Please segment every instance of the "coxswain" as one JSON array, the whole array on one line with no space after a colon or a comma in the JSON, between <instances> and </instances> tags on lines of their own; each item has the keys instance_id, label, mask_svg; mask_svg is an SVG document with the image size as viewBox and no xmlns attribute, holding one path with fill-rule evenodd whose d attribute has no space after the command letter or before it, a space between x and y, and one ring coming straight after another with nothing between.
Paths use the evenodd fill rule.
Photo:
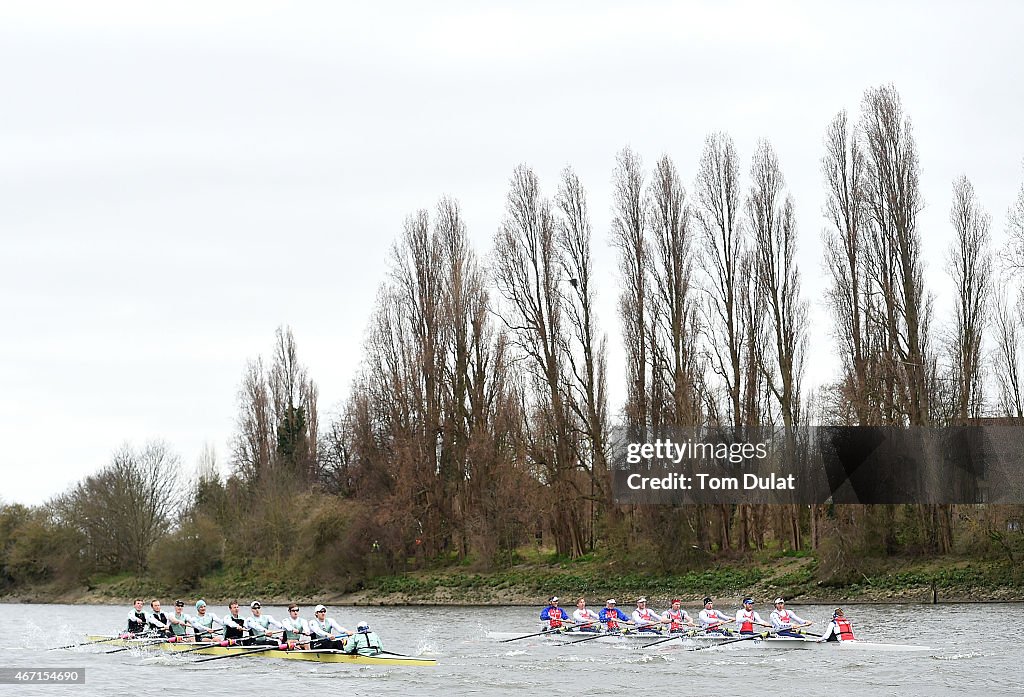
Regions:
<instances>
[{"instance_id":1,"label":"coxswain","mask_svg":"<svg viewBox=\"0 0 1024 697\"><path fill-rule=\"evenodd\" d=\"M737 611L735 618L740 634L755 634L754 625L770 626L761 619L759 615L753 608L753 600L750 596L743 599L743 608Z\"/></svg>"},{"instance_id":2,"label":"coxswain","mask_svg":"<svg viewBox=\"0 0 1024 697\"><path fill-rule=\"evenodd\" d=\"M311 642L312 648L331 649L339 650L343 648L345 643L344 638L352 634L333 619L327 617L327 608L321 604L314 607L314 619L309 621L308 626L312 641Z\"/></svg>"},{"instance_id":3,"label":"coxswain","mask_svg":"<svg viewBox=\"0 0 1024 697\"><path fill-rule=\"evenodd\" d=\"M672 599L670 608L661 614L661 620L667 624L669 633L683 632L685 626L695 627L695 624L686 611L681 608L681 600L677 599Z\"/></svg>"},{"instance_id":4,"label":"coxswain","mask_svg":"<svg viewBox=\"0 0 1024 697\"><path fill-rule=\"evenodd\" d=\"M155 599L150 601L151 612L147 620L148 625L158 636L165 637L169 637L173 636L167 616L161 610L161 604L159 600Z\"/></svg>"},{"instance_id":5,"label":"coxswain","mask_svg":"<svg viewBox=\"0 0 1024 697\"><path fill-rule=\"evenodd\" d=\"M303 649L310 649L309 643L310 631L307 621L299 616L299 606L293 603L288 606L288 617L282 620L280 624L284 627L284 631L283 640L291 646L297 646Z\"/></svg>"},{"instance_id":6,"label":"coxswain","mask_svg":"<svg viewBox=\"0 0 1024 697\"><path fill-rule=\"evenodd\" d=\"M249 643L246 637L245 618L240 617L239 603L235 600L231 600L228 606L230 613L222 618L223 634L223 639L243 643Z\"/></svg>"},{"instance_id":7,"label":"coxswain","mask_svg":"<svg viewBox=\"0 0 1024 697\"><path fill-rule=\"evenodd\" d=\"M187 637L188 619L183 610L185 603L180 599L175 601L174 606L174 613L168 617L168 622L174 635L178 641L185 641Z\"/></svg>"},{"instance_id":8,"label":"coxswain","mask_svg":"<svg viewBox=\"0 0 1024 697\"><path fill-rule=\"evenodd\" d=\"M188 617L188 622L193 628L197 640L202 641L212 641L216 640L213 628L214 623L219 624L223 626L223 622L213 613L208 610L206 601L201 599L195 603L196 615Z\"/></svg>"},{"instance_id":9,"label":"coxswain","mask_svg":"<svg viewBox=\"0 0 1024 697\"><path fill-rule=\"evenodd\" d=\"M540 614L540 619L548 623L547 629L551 630L562 629L564 623L568 622L570 618L566 611L558 606L559 598L556 596L551 596L548 601L548 606L543 609Z\"/></svg>"},{"instance_id":10,"label":"coxswain","mask_svg":"<svg viewBox=\"0 0 1024 697\"><path fill-rule=\"evenodd\" d=\"M833 642L838 641L853 641L855 638L850 621L846 618L842 608L835 608L832 619L826 628L825 632L819 640L822 642L829 641Z\"/></svg>"},{"instance_id":11,"label":"coxswain","mask_svg":"<svg viewBox=\"0 0 1024 697\"><path fill-rule=\"evenodd\" d=\"M251 644L267 646L277 645L281 643L270 635L280 633L283 629L281 624L268 614L263 614L261 603L257 601L252 601L250 607L252 615L245 620L244 625L248 631ZM278 631L270 631L271 627L276 627Z\"/></svg>"},{"instance_id":12,"label":"coxswain","mask_svg":"<svg viewBox=\"0 0 1024 697\"><path fill-rule=\"evenodd\" d=\"M133 602L133 608L130 612L127 619L127 627L126 631L131 634L138 635L147 631L148 620L143 610L144 601L140 598L136 598Z\"/></svg>"},{"instance_id":13,"label":"coxswain","mask_svg":"<svg viewBox=\"0 0 1024 697\"><path fill-rule=\"evenodd\" d=\"M357 626L357 631L348 640L346 644L345 653L372 656L383 652L383 645L381 640L377 634L371 631L368 622L364 621L360 621Z\"/></svg>"},{"instance_id":14,"label":"coxswain","mask_svg":"<svg viewBox=\"0 0 1024 697\"><path fill-rule=\"evenodd\" d=\"M791 611L785 608L785 602L783 598L779 597L775 599L775 608L770 615L770 621L777 636L800 637L803 635L796 630L800 627L809 626L813 623L804 620Z\"/></svg>"},{"instance_id":15,"label":"coxswain","mask_svg":"<svg viewBox=\"0 0 1024 697\"><path fill-rule=\"evenodd\" d=\"M588 632L596 632L600 631L600 616L596 613L586 607L586 601L584 597L579 597L576 604L577 608L573 613L572 618L579 628L579 631Z\"/></svg>"},{"instance_id":16,"label":"coxswain","mask_svg":"<svg viewBox=\"0 0 1024 697\"><path fill-rule=\"evenodd\" d=\"M607 631L611 632L620 630L620 623L629 623L629 616L616 607L616 599L612 598L606 601L606 607L601 610L599 614L599 620L605 624Z\"/></svg>"},{"instance_id":17,"label":"coxswain","mask_svg":"<svg viewBox=\"0 0 1024 697\"><path fill-rule=\"evenodd\" d=\"M639 597L636 602L636 608L631 616L632 621L638 631L653 633L660 633L658 626L661 622L661 616L648 608L646 597Z\"/></svg>"},{"instance_id":18,"label":"coxswain","mask_svg":"<svg viewBox=\"0 0 1024 697\"><path fill-rule=\"evenodd\" d=\"M734 619L713 608L714 603L712 597L706 597L703 599L704 605L704 609L700 611L698 618L701 628L708 634L716 634L720 635L731 636L733 633L722 625L734 621Z\"/></svg>"}]
</instances>

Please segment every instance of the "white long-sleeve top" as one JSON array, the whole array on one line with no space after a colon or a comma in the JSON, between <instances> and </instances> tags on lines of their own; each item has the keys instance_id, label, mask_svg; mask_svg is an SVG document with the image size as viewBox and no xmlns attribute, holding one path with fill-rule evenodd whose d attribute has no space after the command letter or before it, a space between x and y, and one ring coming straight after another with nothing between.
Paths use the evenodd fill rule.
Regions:
<instances>
[{"instance_id":1,"label":"white long-sleeve top","mask_svg":"<svg viewBox=\"0 0 1024 697\"><path fill-rule=\"evenodd\" d=\"M691 624L693 623L692 619L685 610L681 608L677 613L671 609L669 609L663 612L660 617L666 623L671 623L671 625L680 625Z\"/></svg>"},{"instance_id":2,"label":"white long-sleeve top","mask_svg":"<svg viewBox=\"0 0 1024 697\"><path fill-rule=\"evenodd\" d=\"M645 608L642 612L639 608L633 612L631 616L633 623L639 627L646 625L656 624L661 622L661 617L654 611Z\"/></svg>"},{"instance_id":3,"label":"white long-sleeve top","mask_svg":"<svg viewBox=\"0 0 1024 697\"><path fill-rule=\"evenodd\" d=\"M796 625L806 624L804 620L788 609L781 610L783 611L775 610L770 614L770 621L774 630L782 630L791 628Z\"/></svg>"},{"instance_id":4,"label":"white long-sleeve top","mask_svg":"<svg viewBox=\"0 0 1024 697\"><path fill-rule=\"evenodd\" d=\"M736 625L738 630L744 631L743 623L750 623L763 625L767 625L755 610L748 611L744 609L741 609L737 611L735 618ZM755 627L750 627L751 631L756 631Z\"/></svg>"},{"instance_id":5,"label":"white long-sleeve top","mask_svg":"<svg viewBox=\"0 0 1024 697\"><path fill-rule=\"evenodd\" d=\"M308 624L311 635L321 637L332 636L336 638L340 636L347 636L351 633L331 618L327 618L322 622L315 618L308 622Z\"/></svg>"},{"instance_id":6,"label":"white long-sleeve top","mask_svg":"<svg viewBox=\"0 0 1024 697\"><path fill-rule=\"evenodd\" d=\"M700 611L698 618L701 627L706 629L709 625L717 625L721 623L728 622L731 618L728 616L715 609L709 610L705 609Z\"/></svg>"},{"instance_id":7,"label":"white long-sleeve top","mask_svg":"<svg viewBox=\"0 0 1024 697\"><path fill-rule=\"evenodd\" d=\"M600 621L600 618L598 614L588 608L586 608L581 610L576 608L572 615L573 621L579 624L596 623Z\"/></svg>"},{"instance_id":8,"label":"white long-sleeve top","mask_svg":"<svg viewBox=\"0 0 1024 697\"><path fill-rule=\"evenodd\" d=\"M246 618L244 625L252 637L264 637L272 626L278 629L283 629L282 625L271 616L267 614L261 614L259 617L253 616Z\"/></svg>"}]
</instances>

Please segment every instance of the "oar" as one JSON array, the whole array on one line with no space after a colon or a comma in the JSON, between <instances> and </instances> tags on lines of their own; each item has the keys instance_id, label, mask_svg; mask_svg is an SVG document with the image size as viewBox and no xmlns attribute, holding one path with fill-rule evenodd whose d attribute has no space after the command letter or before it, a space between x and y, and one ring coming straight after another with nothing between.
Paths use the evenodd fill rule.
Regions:
<instances>
[{"instance_id":1,"label":"oar","mask_svg":"<svg viewBox=\"0 0 1024 697\"><path fill-rule=\"evenodd\" d=\"M99 640L96 640L58 647L54 647L47 650L57 650L74 648L82 646L132 638L140 638L145 636L150 632L146 632L138 635L133 635L129 636L125 635L118 635Z\"/></svg>"},{"instance_id":2,"label":"oar","mask_svg":"<svg viewBox=\"0 0 1024 697\"><path fill-rule=\"evenodd\" d=\"M130 650L136 648L148 646L161 643L175 643L177 637L158 637L160 638L146 640L138 643L105 652L106 654L110 654Z\"/></svg>"},{"instance_id":3,"label":"oar","mask_svg":"<svg viewBox=\"0 0 1024 697\"><path fill-rule=\"evenodd\" d=\"M222 647L235 645L236 640L232 639L233 640L223 640L219 642L204 642L202 645L177 652L177 655L181 655L190 653L213 647Z\"/></svg>"},{"instance_id":4,"label":"oar","mask_svg":"<svg viewBox=\"0 0 1024 697\"><path fill-rule=\"evenodd\" d=\"M705 646L698 647L692 650L697 651L706 649L715 648L733 643L734 643L761 638L766 638L773 633L769 631L758 633L743 636L743 637Z\"/></svg>"},{"instance_id":5,"label":"oar","mask_svg":"<svg viewBox=\"0 0 1024 697\"><path fill-rule=\"evenodd\" d=\"M668 637L642 646L641 648L647 648L670 641L673 639L683 637L691 638L695 637L697 632L707 633L709 631L714 630L729 622L733 622L735 620L730 619L728 620L719 622L704 628L688 630L687 632Z\"/></svg>"},{"instance_id":6,"label":"oar","mask_svg":"<svg viewBox=\"0 0 1024 697\"><path fill-rule=\"evenodd\" d=\"M565 642L559 645L564 645L581 643L606 636L614 635L614 632L599 632L593 636L589 636L583 639L578 639L573 641ZM639 628L654 626L662 623L648 623L641 625L633 625ZM626 624L625 622L621 622L622 624Z\"/></svg>"},{"instance_id":7,"label":"oar","mask_svg":"<svg viewBox=\"0 0 1024 697\"><path fill-rule=\"evenodd\" d=\"M510 639L500 640L499 643L506 643L545 634L554 633L561 631L561 627L557 628L549 628L542 631L518 637L515 637ZM569 622L565 623L571 626L575 626L577 623Z\"/></svg>"},{"instance_id":8,"label":"oar","mask_svg":"<svg viewBox=\"0 0 1024 697\"><path fill-rule=\"evenodd\" d=\"M250 655L272 650L287 650L287 644L276 644L274 645L264 646L255 648L242 653L233 653L199 659L194 663L206 662L225 658Z\"/></svg>"}]
</instances>

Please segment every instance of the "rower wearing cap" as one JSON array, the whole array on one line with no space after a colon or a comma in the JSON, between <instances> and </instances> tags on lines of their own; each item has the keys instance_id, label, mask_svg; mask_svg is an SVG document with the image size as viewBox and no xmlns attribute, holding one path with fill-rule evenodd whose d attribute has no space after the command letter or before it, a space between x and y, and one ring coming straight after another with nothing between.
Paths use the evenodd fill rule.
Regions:
<instances>
[{"instance_id":1,"label":"rower wearing cap","mask_svg":"<svg viewBox=\"0 0 1024 697\"><path fill-rule=\"evenodd\" d=\"M759 615L753 608L753 600L750 596L743 599L743 607L736 614L735 620L739 628L740 634L755 634L754 625L770 626L761 619Z\"/></svg>"},{"instance_id":2,"label":"rower wearing cap","mask_svg":"<svg viewBox=\"0 0 1024 697\"><path fill-rule=\"evenodd\" d=\"M314 618L308 622L309 631L312 639L313 648L330 649L342 649L345 643L344 638L350 636L351 632L344 628L334 620L326 616L327 608L321 604L314 607Z\"/></svg>"},{"instance_id":3,"label":"rower wearing cap","mask_svg":"<svg viewBox=\"0 0 1024 697\"><path fill-rule=\"evenodd\" d=\"M722 625L734 621L734 619L713 608L714 603L712 597L706 597L703 599L704 605L704 609L700 611L698 618L701 628L708 634L714 634L730 636L733 633Z\"/></svg>"},{"instance_id":4,"label":"rower wearing cap","mask_svg":"<svg viewBox=\"0 0 1024 697\"><path fill-rule=\"evenodd\" d=\"M661 618L663 622L668 623L668 632L683 632L685 624L692 627L695 625L692 619L685 610L681 609L681 600L677 599L672 599L670 608L661 614Z\"/></svg>"},{"instance_id":5,"label":"rower wearing cap","mask_svg":"<svg viewBox=\"0 0 1024 697\"><path fill-rule=\"evenodd\" d=\"M375 632L371 631L368 622L364 621L360 621L357 626L357 630L348 641L346 646L345 653L369 656L377 655L383 651L383 645L381 640Z\"/></svg>"},{"instance_id":6,"label":"rower wearing cap","mask_svg":"<svg viewBox=\"0 0 1024 697\"><path fill-rule=\"evenodd\" d=\"M197 640L204 641L211 641L215 640L213 628L214 623L219 624L223 626L223 622L213 613L208 610L206 601L201 599L195 603L196 615L187 617L187 622L193 627Z\"/></svg>"},{"instance_id":7,"label":"rower wearing cap","mask_svg":"<svg viewBox=\"0 0 1024 697\"><path fill-rule=\"evenodd\" d=\"M282 625L271 616L262 613L262 607L260 601L252 601L250 605L252 616L245 619L244 626L248 630L252 644L261 645L277 645L280 643L270 635L280 633L283 629ZM270 631L270 627L276 627L278 631Z\"/></svg>"},{"instance_id":8,"label":"rower wearing cap","mask_svg":"<svg viewBox=\"0 0 1024 697\"><path fill-rule=\"evenodd\" d=\"M184 641L187 635L188 619L183 610L185 603L180 599L175 601L174 606L174 613L168 617L168 622L174 635L180 641Z\"/></svg>"},{"instance_id":9,"label":"rower wearing cap","mask_svg":"<svg viewBox=\"0 0 1024 697\"><path fill-rule=\"evenodd\" d=\"M599 618L601 622L605 623L607 631L617 631L620 629L619 624L629 622L629 616L616 607L616 599L612 598L606 601L606 607L601 610L599 614Z\"/></svg>"},{"instance_id":10,"label":"rower wearing cap","mask_svg":"<svg viewBox=\"0 0 1024 697\"><path fill-rule=\"evenodd\" d=\"M596 632L600 631L600 616L596 613L586 607L586 601L584 597L580 597L577 601L577 609L573 612L572 619L579 627L579 631L588 632Z\"/></svg>"},{"instance_id":11,"label":"rower wearing cap","mask_svg":"<svg viewBox=\"0 0 1024 697\"><path fill-rule=\"evenodd\" d=\"M779 636L802 637L801 633L795 631L798 627L809 626L813 623L804 620L785 608L785 601L781 596L775 599L775 608L770 615L770 620L776 634Z\"/></svg>"},{"instance_id":12,"label":"rower wearing cap","mask_svg":"<svg viewBox=\"0 0 1024 697\"><path fill-rule=\"evenodd\" d=\"M850 621L846 618L842 608L836 608L833 614L833 617L819 641L823 642L828 641L854 641L855 638Z\"/></svg>"},{"instance_id":13,"label":"rower wearing cap","mask_svg":"<svg viewBox=\"0 0 1024 697\"><path fill-rule=\"evenodd\" d=\"M632 614L631 619L638 631L654 633L660 633L657 626L661 621L661 617L647 607L647 601L646 597L639 597L636 602L636 609Z\"/></svg>"},{"instance_id":14,"label":"rower wearing cap","mask_svg":"<svg viewBox=\"0 0 1024 697\"><path fill-rule=\"evenodd\" d=\"M243 641L246 636L245 619L240 616L239 607L239 603L235 600L231 600L228 606L229 610L229 614L223 617L223 625L224 631L223 638L227 640Z\"/></svg>"},{"instance_id":15,"label":"rower wearing cap","mask_svg":"<svg viewBox=\"0 0 1024 697\"><path fill-rule=\"evenodd\" d=\"M558 606L559 598L556 596L551 596L548 601L548 606L543 609L540 614L540 619L549 623L547 628L552 630L562 628L564 622L569 621L569 616L566 611Z\"/></svg>"}]
</instances>

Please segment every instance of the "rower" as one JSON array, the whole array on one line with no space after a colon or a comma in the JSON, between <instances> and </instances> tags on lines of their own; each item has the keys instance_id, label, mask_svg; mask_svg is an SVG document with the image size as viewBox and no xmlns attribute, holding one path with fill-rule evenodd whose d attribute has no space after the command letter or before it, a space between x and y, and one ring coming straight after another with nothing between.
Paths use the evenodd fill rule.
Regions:
<instances>
[{"instance_id":1,"label":"rower","mask_svg":"<svg viewBox=\"0 0 1024 697\"><path fill-rule=\"evenodd\" d=\"M551 596L548 601L548 606L541 611L540 615L540 619L548 623L547 629L561 629L563 626L563 622L567 622L570 618L566 611L558 606L559 598L556 596Z\"/></svg>"},{"instance_id":2,"label":"rower","mask_svg":"<svg viewBox=\"0 0 1024 697\"><path fill-rule=\"evenodd\" d=\"M818 641L822 642L829 641L833 642L838 641L854 641L855 638L850 621L846 618L842 608L836 608L833 614L833 617L822 636Z\"/></svg>"},{"instance_id":3,"label":"rower","mask_svg":"<svg viewBox=\"0 0 1024 697\"><path fill-rule=\"evenodd\" d=\"M684 629L684 625L695 626L694 622L685 610L681 609L681 600L674 598L671 602L671 608L660 615L663 622L668 623L668 631L671 633L682 632Z\"/></svg>"},{"instance_id":4,"label":"rower","mask_svg":"<svg viewBox=\"0 0 1024 697\"><path fill-rule=\"evenodd\" d=\"M383 652L383 645L381 640L377 634L371 631L368 622L361 620L358 624L356 633L349 639L346 645L345 653L350 654L356 654L366 656L372 656Z\"/></svg>"},{"instance_id":5,"label":"rower","mask_svg":"<svg viewBox=\"0 0 1024 697\"><path fill-rule=\"evenodd\" d=\"M178 641L185 641L187 636L188 617L183 613L184 601L179 599L174 602L174 613L167 618L172 632Z\"/></svg>"},{"instance_id":6,"label":"rower","mask_svg":"<svg viewBox=\"0 0 1024 697\"><path fill-rule=\"evenodd\" d=\"M159 600L155 599L150 601L151 609L151 613L147 621L148 626L161 637L169 637L173 635L167 616L161 610L161 604Z\"/></svg>"},{"instance_id":7,"label":"rower","mask_svg":"<svg viewBox=\"0 0 1024 697\"><path fill-rule=\"evenodd\" d=\"M728 629L721 626L734 620L713 607L713 600L710 596L703 599L704 604L704 608L699 614L698 618L702 629L708 634L715 634L727 636L731 636L732 632Z\"/></svg>"},{"instance_id":8,"label":"rower","mask_svg":"<svg viewBox=\"0 0 1024 697\"><path fill-rule=\"evenodd\" d=\"M311 644L312 648L341 650L345 644L345 638L352 634L335 621L326 617L327 609L323 604L314 607L314 619L309 621L308 626L312 640Z\"/></svg>"},{"instance_id":9,"label":"rower","mask_svg":"<svg viewBox=\"0 0 1024 697\"><path fill-rule=\"evenodd\" d=\"M770 616L770 620L776 635L780 636L801 637L802 634L794 630L804 626L809 626L813 623L804 620L785 608L785 602L783 598L779 597L775 599L775 607Z\"/></svg>"},{"instance_id":10,"label":"rower","mask_svg":"<svg viewBox=\"0 0 1024 697\"><path fill-rule=\"evenodd\" d=\"M277 627L279 630L283 629L282 625L271 616L262 614L262 607L260 601L252 601L250 605L252 616L245 619L244 626L248 631L253 645L275 646L280 643L276 640L271 638L269 634L275 634L280 632L269 632L271 626Z\"/></svg>"},{"instance_id":11,"label":"rower","mask_svg":"<svg viewBox=\"0 0 1024 697\"><path fill-rule=\"evenodd\" d=\"M216 623L223 626L223 622L213 613L208 611L206 601L201 599L195 603L196 615L188 617L188 623L193 627L196 639L200 641L213 641L217 638L214 637L213 624Z\"/></svg>"},{"instance_id":12,"label":"rower","mask_svg":"<svg viewBox=\"0 0 1024 697\"><path fill-rule=\"evenodd\" d=\"M223 638L226 640L232 640L242 643L249 643L246 639L245 618L242 618L239 613L239 603L235 600L231 600L228 605L230 613L223 618L223 627L224 631Z\"/></svg>"},{"instance_id":13,"label":"rower","mask_svg":"<svg viewBox=\"0 0 1024 697\"><path fill-rule=\"evenodd\" d=\"M310 633L308 623L303 618L299 617L299 606L293 603L288 606L288 617L282 620L281 624L284 628L283 640L291 646L297 646L303 649L310 649L309 641Z\"/></svg>"},{"instance_id":14,"label":"rower","mask_svg":"<svg viewBox=\"0 0 1024 697\"><path fill-rule=\"evenodd\" d=\"M755 634L754 627L755 624L768 627L769 625L762 620L759 615L753 608L753 600L750 596L743 599L743 608L737 611L735 620L739 628L740 634Z\"/></svg>"},{"instance_id":15,"label":"rower","mask_svg":"<svg viewBox=\"0 0 1024 697\"><path fill-rule=\"evenodd\" d=\"M133 607L127 619L127 632L133 634L141 634L147 631L147 625L148 621L143 609L144 600L140 598L136 598L133 602Z\"/></svg>"},{"instance_id":16,"label":"rower","mask_svg":"<svg viewBox=\"0 0 1024 697\"><path fill-rule=\"evenodd\" d=\"M611 598L606 601L606 607L601 610L599 614L599 618L601 622L605 623L607 631L611 632L620 630L619 624L629 622L629 617L621 610L617 608L615 599Z\"/></svg>"},{"instance_id":17,"label":"rower","mask_svg":"<svg viewBox=\"0 0 1024 697\"><path fill-rule=\"evenodd\" d=\"M636 602L636 609L632 614L631 618L638 632L655 633L660 634L658 626L661 621L661 617L647 607L647 601L646 597L639 597Z\"/></svg>"},{"instance_id":18,"label":"rower","mask_svg":"<svg viewBox=\"0 0 1024 697\"><path fill-rule=\"evenodd\" d=\"M584 597L580 597L577 601L577 608L573 613L572 617L573 621L579 625L579 631L586 632L598 632L601 630L600 625L600 616L596 613L586 607L586 601Z\"/></svg>"}]
</instances>

